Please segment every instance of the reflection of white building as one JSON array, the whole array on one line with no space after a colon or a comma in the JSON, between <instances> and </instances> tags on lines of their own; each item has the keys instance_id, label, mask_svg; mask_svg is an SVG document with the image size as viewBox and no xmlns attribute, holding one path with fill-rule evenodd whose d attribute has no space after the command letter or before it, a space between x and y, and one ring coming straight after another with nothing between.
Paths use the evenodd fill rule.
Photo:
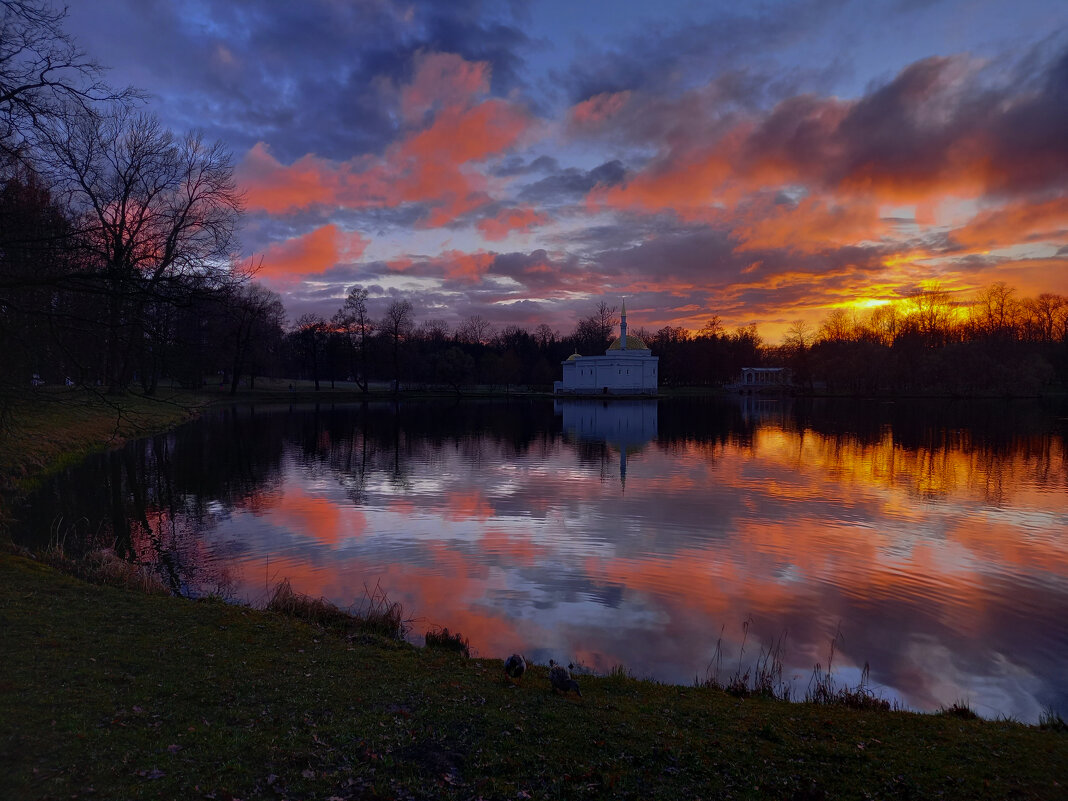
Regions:
<instances>
[{"instance_id":1,"label":"reflection of white building","mask_svg":"<svg viewBox=\"0 0 1068 801\"><path fill-rule=\"evenodd\" d=\"M783 426L792 407L792 399L777 393L773 396L746 393L742 392L737 399L743 420L747 423L768 422L776 422Z\"/></svg>"},{"instance_id":2,"label":"reflection of white building","mask_svg":"<svg viewBox=\"0 0 1068 801\"><path fill-rule=\"evenodd\" d=\"M619 450L621 484L625 490L628 454L635 454L647 443L657 437L658 417L658 402L654 400L640 400L633 399L608 402L597 400L569 400L557 401L554 405L554 412L563 416L563 432L567 436L586 441L602 442Z\"/></svg>"},{"instance_id":3,"label":"reflection of white building","mask_svg":"<svg viewBox=\"0 0 1068 801\"><path fill-rule=\"evenodd\" d=\"M658 386L657 370L658 357L652 356L649 348L640 338L628 335L625 302L621 313L620 336L609 347L603 356L581 356L577 352L562 363L562 380L554 383L554 392L566 394L601 394L605 395L656 394Z\"/></svg>"},{"instance_id":4,"label":"reflection of white building","mask_svg":"<svg viewBox=\"0 0 1068 801\"><path fill-rule=\"evenodd\" d=\"M792 386L792 374L788 368L778 367L743 367L738 382L729 387L744 392L777 392L785 390Z\"/></svg>"}]
</instances>

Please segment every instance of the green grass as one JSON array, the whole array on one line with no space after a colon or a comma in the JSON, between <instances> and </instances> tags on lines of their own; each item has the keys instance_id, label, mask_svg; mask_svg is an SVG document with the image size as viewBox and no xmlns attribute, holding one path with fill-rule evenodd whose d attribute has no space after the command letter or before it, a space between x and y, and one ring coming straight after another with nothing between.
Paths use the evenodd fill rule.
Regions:
<instances>
[{"instance_id":1,"label":"green grass","mask_svg":"<svg viewBox=\"0 0 1068 801\"><path fill-rule=\"evenodd\" d=\"M551 694L545 666L533 666L514 689L506 680L500 660L476 659L373 635L354 637L284 615L208 601L196 602L87 583L22 557L0 554L0 796L6 799L113 798L301 798L405 797L430 798L805 798L1024 798L1063 798L1068 780L1068 735L1018 724L734 697L719 689L669 686L631 679L621 669L606 677L582 676L582 699Z\"/></svg>"},{"instance_id":2,"label":"green grass","mask_svg":"<svg viewBox=\"0 0 1068 801\"><path fill-rule=\"evenodd\" d=\"M167 429L191 417L205 401L190 394L161 391L159 395L149 398L133 393L116 398L84 390L53 389L25 393L5 399L5 416L0 433L0 492L8 495L26 492L43 477L77 463L92 452L120 445L128 438Z\"/></svg>"}]
</instances>

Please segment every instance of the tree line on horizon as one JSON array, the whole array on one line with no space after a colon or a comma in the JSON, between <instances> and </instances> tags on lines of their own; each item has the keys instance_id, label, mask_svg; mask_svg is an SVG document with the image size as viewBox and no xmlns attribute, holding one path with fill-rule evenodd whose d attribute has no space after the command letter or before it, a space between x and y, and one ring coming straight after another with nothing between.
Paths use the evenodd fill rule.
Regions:
<instances>
[{"instance_id":1,"label":"tree line on horizon","mask_svg":"<svg viewBox=\"0 0 1068 801\"><path fill-rule=\"evenodd\" d=\"M531 331L512 325L495 330L478 315L453 326L443 319L416 320L412 302L395 298L377 318L368 312L369 290L355 285L330 319L309 313L289 323L280 295L253 281L256 264L237 257L235 233L244 207L230 154L222 144L170 131L148 112L137 90L111 88L62 28L65 15L42 0L0 0L0 410L31 383L67 384L120 394L135 386L150 395L164 382L196 390L212 383L233 393L261 376L326 382L353 381L364 391L378 385L437 385L460 391L472 386L549 388L560 375L560 363L572 353L601 354L616 336L617 310L602 302L565 334L542 324ZM763 342L755 325L727 331L715 315L697 332L674 326L635 331L660 359L661 385L719 387L735 380L744 366L789 366L801 387L849 393L924 392L1031 394L1068 377L1068 297L1047 293L1021 299L1013 288L997 282L966 302L936 287L866 312L835 308L817 328L799 320L777 347Z\"/></svg>"},{"instance_id":2,"label":"tree line on horizon","mask_svg":"<svg viewBox=\"0 0 1068 801\"><path fill-rule=\"evenodd\" d=\"M454 327L441 318L416 321L412 304L406 300L392 300L382 318L373 319L367 312L368 289L354 285L344 303L330 319L311 314L301 316L288 334L291 375L316 383L352 380L365 392L371 380L395 386L440 386L460 392L466 387L481 386L506 389L515 385L546 390L560 377L560 363L574 353L589 355L603 353L617 336L618 311L602 301L566 335L544 323L530 330L512 324L496 330L482 316L473 315ZM717 337L715 352L706 364L705 383L722 383L746 365L761 361L760 342L754 326ZM652 334L640 328L630 333L645 339L654 349L675 335L670 327Z\"/></svg>"},{"instance_id":3,"label":"tree line on horizon","mask_svg":"<svg viewBox=\"0 0 1068 801\"><path fill-rule=\"evenodd\" d=\"M888 303L863 313L854 308L834 308L816 329L799 321L791 326L774 360L793 369L796 381L803 387L847 394L934 392L957 395L1032 395L1068 382L1068 297L1045 292L1033 297L1021 297L1016 289L999 280L966 298L960 298L936 284L899 301Z\"/></svg>"},{"instance_id":4,"label":"tree line on horizon","mask_svg":"<svg viewBox=\"0 0 1068 801\"><path fill-rule=\"evenodd\" d=\"M1004 282L997 282L964 299L933 285L911 296L864 311L852 307L834 308L817 327L800 320L791 325L779 346L763 342L756 325L741 326L729 333L715 315L698 331L668 325L657 330L631 329L659 356L661 386L721 387L737 381L744 366L790 367L798 388L846 394L911 393L1031 395L1068 380L1068 297L1050 293L1024 298ZM417 324L410 301L393 300L382 319L372 319L367 312L367 290L356 285L330 320L312 314L301 317L287 336L292 340L290 374L318 382L352 379L366 392L368 379L418 385L450 386L457 391L472 385L522 385L547 390L560 375L560 363L572 353L601 354L617 336L618 310L602 302L565 335L543 323L531 331L512 325L495 332L486 320L474 315L452 329L446 320L428 319Z\"/></svg>"}]
</instances>

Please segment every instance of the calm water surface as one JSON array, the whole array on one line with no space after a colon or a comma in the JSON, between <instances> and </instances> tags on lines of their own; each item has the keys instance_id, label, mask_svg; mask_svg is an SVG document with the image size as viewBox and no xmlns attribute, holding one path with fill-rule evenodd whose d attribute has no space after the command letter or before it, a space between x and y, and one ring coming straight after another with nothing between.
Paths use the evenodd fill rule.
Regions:
<instances>
[{"instance_id":1,"label":"calm water surface","mask_svg":"<svg viewBox=\"0 0 1068 801\"><path fill-rule=\"evenodd\" d=\"M24 510L26 540L62 539L69 549L102 542L158 568L177 592L192 595L221 591L239 600L263 604L269 587L288 577L298 591L356 605L377 586L417 618L414 640L434 624L461 631L480 655L502 657L518 650L537 661L573 660L600 672L622 663L636 675L686 684L716 671L718 648L721 679L785 635L785 677L802 697L816 661L826 666L834 640L834 675L853 683L866 662L877 691L912 708L927 710L964 700L985 716L1009 715L1034 722L1047 706L1068 714L1068 408L1033 403L702 401L523 401L233 408L70 469L32 498Z\"/></svg>"}]
</instances>

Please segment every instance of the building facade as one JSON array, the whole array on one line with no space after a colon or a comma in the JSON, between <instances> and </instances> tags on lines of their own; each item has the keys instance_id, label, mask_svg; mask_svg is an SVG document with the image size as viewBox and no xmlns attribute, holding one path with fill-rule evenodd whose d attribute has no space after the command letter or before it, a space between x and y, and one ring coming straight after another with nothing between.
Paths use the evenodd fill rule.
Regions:
<instances>
[{"instance_id":1,"label":"building facade","mask_svg":"<svg viewBox=\"0 0 1068 801\"><path fill-rule=\"evenodd\" d=\"M624 301L620 324L620 335L609 347L603 356L581 356L577 352L562 362L562 380L554 383L554 391L559 394L616 395L655 394L658 389L658 357L653 356L647 345L639 338L627 334L627 317Z\"/></svg>"}]
</instances>

